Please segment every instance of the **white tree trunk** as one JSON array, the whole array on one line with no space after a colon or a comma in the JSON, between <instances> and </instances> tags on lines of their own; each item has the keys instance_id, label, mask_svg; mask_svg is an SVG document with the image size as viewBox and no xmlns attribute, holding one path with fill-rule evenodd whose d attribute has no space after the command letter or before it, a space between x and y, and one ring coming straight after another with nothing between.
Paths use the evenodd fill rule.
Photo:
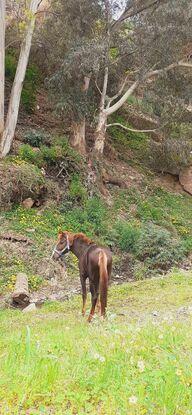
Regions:
<instances>
[{"instance_id":1,"label":"white tree trunk","mask_svg":"<svg viewBox=\"0 0 192 415\"><path fill-rule=\"evenodd\" d=\"M4 129L4 96L5 76L5 0L0 0L0 137Z\"/></svg>"},{"instance_id":2,"label":"white tree trunk","mask_svg":"<svg viewBox=\"0 0 192 415\"><path fill-rule=\"evenodd\" d=\"M19 108L22 89L28 62L31 45L34 28L36 15L37 10L41 0L31 0L30 5L28 12L29 16L29 19L27 23L26 32L21 47L19 59L15 76L14 82L12 88L6 121L4 130L2 136L0 148L0 157L5 157L9 153L14 136L16 126L18 117Z\"/></svg>"},{"instance_id":3,"label":"white tree trunk","mask_svg":"<svg viewBox=\"0 0 192 415\"><path fill-rule=\"evenodd\" d=\"M106 110L102 110L99 114L99 118L95 134L94 153L96 153L96 155L102 155L103 153L105 140L105 136L107 125L107 115Z\"/></svg>"},{"instance_id":4,"label":"white tree trunk","mask_svg":"<svg viewBox=\"0 0 192 415\"><path fill-rule=\"evenodd\" d=\"M105 138L105 136L107 125L107 113L105 109L105 104L107 92L108 80L108 68L106 65L104 76L102 94L101 92L100 108L97 127L95 133L95 139L94 148L93 150L96 155L96 156L101 155L103 154Z\"/></svg>"}]
</instances>

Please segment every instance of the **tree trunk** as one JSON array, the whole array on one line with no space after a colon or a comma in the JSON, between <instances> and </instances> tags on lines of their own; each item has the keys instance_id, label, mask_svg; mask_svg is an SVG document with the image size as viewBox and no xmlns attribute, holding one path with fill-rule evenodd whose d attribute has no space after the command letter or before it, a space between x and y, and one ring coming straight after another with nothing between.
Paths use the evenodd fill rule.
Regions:
<instances>
[{"instance_id":1,"label":"tree trunk","mask_svg":"<svg viewBox=\"0 0 192 415\"><path fill-rule=\"evenodd\" d=\"M4 95L5 75L5 0L1 0L0 3L0 137L4 129Z\"/></svg>"},{"instance_id":2,"label":"tree trunk","mask_svg":"<svg viewBox=\"0 0 192 415\"><path fill-rule=\"evenodd\" d=\"M19 108L22 89L28 62L31 45L35 22L36 14L40 1L41 0L31 0L30 6L28 11L29 17L27 24L26 33L23 41L21 47L19 59L15 76L14 82L12 88L11 94L5 126L2 136L0 147L0 156L5 157L9 153L12 143L14 136L16 126L18 117Z\"/></svg>"},{"instance_id":3,"label":"tree trunk","mask_svg":"<svg viewBox=\"0 0 192 415\"><path fill-rule=\"evenodd\" d=\"M28 280L27 275L23 273L20 273L17 275L15 287L14 291L12 295L12 299L15 304L22 306L26 306L29 302L29 297L30 299L28 285Z\"/></svg>"},{"instance_id":4,"label":"tree trunk","mask_svg":"<svg viewBox=\"0 0 192 415\"><path fill-rule=\"evenodd\" d=\"M85 119L84 119L78 123L73 123L72 127L73 131L73 134L70 141L72 147L73 147L82 155L86 153L86 149L85 132Z\"/></svg>"},{"instance_id":5,"label":"tree trunk","mask_svg":"<svg viewBox=\"0 0 192 415\"><path fill-rule=\"evenodd\" d=\"M105 111L105 110L102 111L101 112L100 110L98 123L95 134L94 153L97 155L102 155L103 153L104 148L105 136L107 125L107 115Z\"/></svg>"},{"instance_id":6,"label":"tree trunk","mask_svg":"<svg viewBox=\"0 0 192 415\"><path fill-rule=\"evenodd\" d=\"M85 117L83 120L78 123L73 123L72 127L73 129L73 136L72 136L70 141L72 146L73 147L81 154L83 155L86 154L86 149L85 130L86 122ZM82 89L86 95L87 94L89 87L91 76L89 77L84 77L84 82L82 88Z\"/></svg>"}]
</instances>

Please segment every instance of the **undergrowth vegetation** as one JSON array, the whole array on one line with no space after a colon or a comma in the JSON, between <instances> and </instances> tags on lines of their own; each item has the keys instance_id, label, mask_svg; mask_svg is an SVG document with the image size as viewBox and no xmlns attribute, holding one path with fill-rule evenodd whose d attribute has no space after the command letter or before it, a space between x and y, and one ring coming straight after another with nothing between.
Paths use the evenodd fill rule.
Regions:
<instances>
[{"instance_id":1,"label":"undergrowth vegetation","mask_svg":"<svg viewBox=\"0 0 192 415\"><path fill-rule=\"evenodd\" d=\"M113 251L115 258L120 256L123 262L123 255L130 254L130 262L128 266L136 279L140 279L166 272L172 267L185 261L192 248L192 226L191 222L192 210L190 196L170 193L159 187L153 185L152 175L145 171L145 179L138 189L131 187L127 189L110 189L111 195L111 201L110 206L102 197L95 186L90 197L87 179L87 167L86 160L70 147L67 136L52 137L43 130L27 130L24 136L25 144L20 145L17 156L9 156L6 161L1 163L1 179L4 190L0 196L0 203L13 208L9 211L3 214L2 230L7 229L29 237L34 240L41 259L45 251L44 241L49 237L53 244L57 236L58 230L65 229L75 232L83 232L96 241L110 246ZM143 134L125 132L115 128L111 128L114 143L117 135L118 146L121 141L123 148L134 151L139 169L142 165L139 160L148 142L147 136ZM50 200L46 208L39 212L36 208L27 210L18 205L24 198L29 197L40 198L42 193ZM3 286L8 287L6 281L19 270L13 260L11 266L8 262L3 271L6 276L3 280ZM22 266L32 275L36 273L31 266L28 270L26 262ZM51 181L47 178L50 176L55 179ZM121 118L115 121L122 122ZM10 172L12 177L10 181Z\"/></svg>"},{"instance_id":2,"label":"undergrowth vegetation","mask_svg":"<svg viewBox=\"0 0 192 415\"><path fill-rule=\"evenodd\" d=\"M51 142L50 138L45 134L31 131L29 135L29 132L24 138L26 142L31 143L21 145L19 149L18 156L21 160L27 161L39 167L50 168L58 169L62 167L62 170L70 176L71 173L77 172L83 170L83 160L75 150L70 146L66 137L54 137L54 140ZM43 145L44 141L47 144L46 140L49 140L49 145ZM33 144L34 145L40 148L38 149L32 148Z\"/></svg>"},{"instance_id":3,"label":"undergrowth vegetation","mask_svg":"<svg viewBox=\"0 0 192 415\"><path fill-rule=\"evenodd\" d=\"M1 230L9 230L28 237L34 241L36 249L33 254L37 261L41 261L44 256L50 256L51 244L46 245L47 239L53 245L59 229L67 229L73 232L83 232L94 240L107 245L111 247L115 256L120 257L123 266L123 253L131 255L131 261L135 278L140 279L165 272L172 267L183 262L192 248L192 225L191 221L192 209L190 196L171 194L160 188L155 188L147 193L143 194L135 189L123 190L115 190L113 196L113 204L110 208L99 196L89 198L80 176L76 173L70 180L68 190L59 206L55 206L54 202L40 212L36 208L28 209L18 206L2 215L2 221ZM11 265L10 260L4 263L3 274L8 278L19 270L13 260ZM33 266L28 270L28 264L24 262L23 267L30 275L34 273ZM130 208L135 205L134 213ZM122 219L122 212L125 217Z\"/></svg>"},{"instance_id":4,"label":"undergrowth vegetation","mask_svg":"<svg viewBox=\"0 0 192 415\"><path fill-rule=\"evenodd\" d=\"M34 64L29 64L27 70L26 69L25 79L21 95L21 103L23 107L26 112L31 113L33 110L35 106L36 100L37 90L40 80L40 75L39 68ZM5 75L8 80L12 82L13 82L17 66L17 59L14 53L15 52L8 52L10 53L6 54L5 61Z\"/></svg>"},{"instance_id":5,"label":"undergrowth vegetation","mask_svg":"<svg viewBox=\"0 0 192 415\"><path fill-rule=\"evenodd\" d=\"M32 197L37 198L42 192L46 186L44 177L41 172L37 167L30 164L21 160L15 159L10 162L5 161L0 163L0 209L6 209L10 208L13 203L18 203L28 197Z\"/></svg>"},{"instance_id":6,"label":"undergrowth vegetation","mask_svg":"<svg viewBox=\"0 0 192 415\"><path fill-rule=\"evenodd\" d=\"M140 160L143 160L144 155L146 152L146 148L149 140L148 135L144 133L128 131L118 126L111 126L108 130L113 145L116 150L119 154L120 159L127 160L133 164L134 164ZM124 116L116 115L112 119L112 123L118 123L128 128L132 128L132 126L125 122ZM134 152L134 160L129 155L130 150Z\"/></svg>"}]
</instances>

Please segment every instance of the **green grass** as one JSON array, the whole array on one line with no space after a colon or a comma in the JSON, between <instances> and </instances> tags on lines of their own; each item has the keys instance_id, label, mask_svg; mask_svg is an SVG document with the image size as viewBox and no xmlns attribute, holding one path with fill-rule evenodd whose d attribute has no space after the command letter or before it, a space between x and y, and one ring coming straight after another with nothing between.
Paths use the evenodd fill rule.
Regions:
<instances>
[{"instance_id":1,"label":"green grass","mask_svg":"<svg viewBox=\"0 0 192 415\"><path fill-rule=\"evenodd\" d=\"M185 320L179 321L175 318L167 321L162 318L154 322L150 312L155 309L160 313L176 309L181 306L190 304L192 293L192 285L191 274L176 272L169 277L111 288L109 295L108 319L102 323L97 317L90 325L79 314L80 300L79 296L68 302L62 303L49 303L35 314L26 315L14 310L0 312L0 329L3 334L0 338L0 415L22 415L26 414L35 415L51 414L84 415L88 414L95 415L140 415L144 414L165 415L184 415L192 413L192 377L191 372L192 320L190 316ZM141 316L143 316L142 324L138 323Z\"/></svg>"}]
</instances>

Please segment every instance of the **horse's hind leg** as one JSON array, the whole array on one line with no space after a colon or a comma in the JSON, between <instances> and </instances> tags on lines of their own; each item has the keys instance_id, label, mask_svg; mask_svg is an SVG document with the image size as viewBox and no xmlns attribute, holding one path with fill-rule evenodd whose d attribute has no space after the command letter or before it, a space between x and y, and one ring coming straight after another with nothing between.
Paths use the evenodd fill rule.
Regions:
<instances>
[{"instance_id":1,"label":"horse's hind leg","mask_svg":"<svg viewBox=\"0 0 192 415\"><path fill-rule=\"evenodd\" d=\"M95 309L97 302L99 294L99 290L98 287L96 287L92 282L90 285L91 297L92 305L88 319L88 321L89 323L92 319L94 315L95 311Z\"/></svg>"},{"instance_id":2,"label":"horse's hind leg","mask_svg":"<svg viewBox=\"0 0 192 415\"><path fill-rule=\"evenodd\" d=\"M97 308L97 312L100 313L101 311L101 305L99 295L98 297L96 307Z\"/></svg>"},{"instance_id":3,"label":"horse's hind leg","mask_svg":"<svg viewBox=\"0 0 192 415\"><path fill-rule=\"evenodd\" d=\"M81 280L82 292L82 297L83 303L82 310L82 314L84 317L86 310L86 306L87 292L86 285L86 281L83 277Z\"/></svg>"}]
</instances>

